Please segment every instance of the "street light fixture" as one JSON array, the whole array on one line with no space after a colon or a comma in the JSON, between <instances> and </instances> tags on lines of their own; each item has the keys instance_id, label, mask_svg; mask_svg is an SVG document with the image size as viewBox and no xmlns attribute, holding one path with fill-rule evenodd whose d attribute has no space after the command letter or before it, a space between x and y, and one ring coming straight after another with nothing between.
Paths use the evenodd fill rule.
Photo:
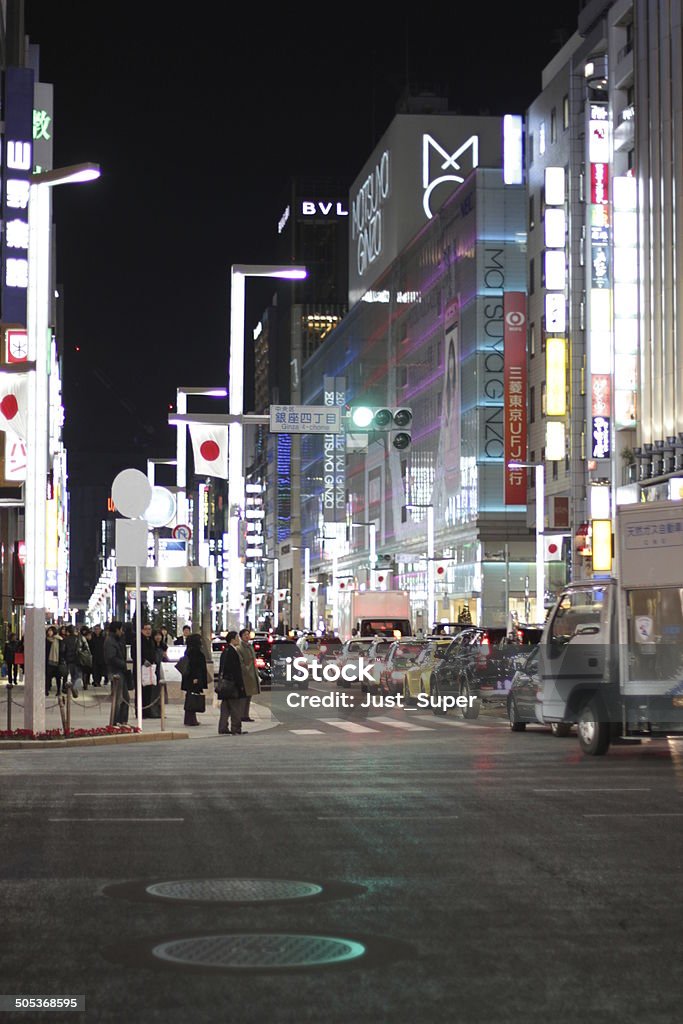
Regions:
<instances>
[{"instance_id":1,"label":"street light fixture","mask_svg":"<svg viewBox=\"0 0 683 1024\"><path fill-rule=\"evenodd\" d=\"M49 450L49 347L48 340L50 300L51 210L51 186L93 180L100 176L99 164L85 163L31 175L28 208L29 229L27 299L27 360L34 365L28 369L25 507L25 620L24 639L26 680L24 726L34 732L45 731L44 665L45 661L45 602L47 478Z\"/></svg>"},{"instance_id":2,"label":"street light fixture","mask_svg":"<svg viewBox=\"0 0 683 1024\"><path fill-rule=\"evenodd\" d=\"M545 463L514 461L507 464L508 469L535 469L536 509L536 596L537 620L540 624L544 621L545 597L545 560L544 537L545 501Z\"/></svg>"},{"instance_id":3,"label":"street light fixture","mask_svg":"<svg viewBox=\"0 0 683 1024\"><path fill-rule=\"evenodd\" d=\"M245 304L245 277L260 277L295 280L306 278L307 272L305 267L286 265L250 265L234 264L231 268L229 376L229 414L242 415L244 410ZM229 456L228 505L229 516L228 535L228 554L229 576L228 591L229 613L233 620L230 628L239 628L240 604L244 591L244 566L239 557L239 526L238 511L244 504L245 487L244 481L243 426L241 422L229 422Z\"/></svg>"}]
</instances>

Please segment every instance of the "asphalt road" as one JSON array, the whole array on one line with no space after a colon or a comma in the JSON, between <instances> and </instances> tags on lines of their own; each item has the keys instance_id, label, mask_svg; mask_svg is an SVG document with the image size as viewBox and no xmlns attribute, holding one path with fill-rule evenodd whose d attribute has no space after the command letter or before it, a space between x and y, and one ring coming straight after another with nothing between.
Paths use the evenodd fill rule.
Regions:
<instances>
[{"instance_id":1,"label":"asphalt road","mask_svg":"<svg viewBox=\"0 0 683 1024\"><path fill-rule=\"evenodd\" d=\"M471 723L426 712L288 709L280 692L268 696L282 725L250 736L109 747L2 752L0 995L86 995L86 1014L3 1014L16 1020L214 1022L462 1022L466 1024L605 1021L662 1024L680 1020L683 973L680 902L683 825L683 743L676 740L612 749L605 758L584 758L574 737L559 740L540 728L514 735L494 712Z\"/></svg>"}]
</instances>

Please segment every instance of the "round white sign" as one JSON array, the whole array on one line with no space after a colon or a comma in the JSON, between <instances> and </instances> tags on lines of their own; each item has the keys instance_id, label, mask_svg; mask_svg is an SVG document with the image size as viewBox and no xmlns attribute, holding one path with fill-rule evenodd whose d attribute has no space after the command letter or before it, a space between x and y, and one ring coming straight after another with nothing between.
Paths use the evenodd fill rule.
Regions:
<instances>
[{"instance_id":1,"label":"round white sign","mask_svg":"<svg viewBox=\"0 0 683 1024\"><path fill-rule=\"evenodd\" d=\"M152 494L152 486L144 473L134 468L122 470L116 477L112 483L111 496L116 510L126 517L134 519L142 517L151 500Z\"/></svg>"},{"instance_id":2,"label":"round white sign","mask_svg":"<svg viewBox=\"0 0 683 1024\"><path fill-rule=\"evenodd\" d=\"M158 486L153 486L151 499L144 513L143 519L153 528L159 528L167 525L172 521L175 516L176 510L176 502L175 497L171 491L164 487Z\"/></svg>"}]
</instances>

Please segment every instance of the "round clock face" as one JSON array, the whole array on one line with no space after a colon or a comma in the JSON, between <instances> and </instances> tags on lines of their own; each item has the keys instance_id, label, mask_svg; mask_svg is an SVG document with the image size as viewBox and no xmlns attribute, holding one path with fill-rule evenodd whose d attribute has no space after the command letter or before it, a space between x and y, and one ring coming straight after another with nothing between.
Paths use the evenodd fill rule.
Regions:
<instances>
[{"instance_id":1,"label":"round clock face","mask_svg":"<svg viewBox=\"0 0 683 1024\"><path fill-rule=\"evenodd\" d=\"M26 334L22 332L10 332L8 338L8 346L11 357L16 360L22 360L27 358L28 343Z\"/></svg>"}]
</instances>

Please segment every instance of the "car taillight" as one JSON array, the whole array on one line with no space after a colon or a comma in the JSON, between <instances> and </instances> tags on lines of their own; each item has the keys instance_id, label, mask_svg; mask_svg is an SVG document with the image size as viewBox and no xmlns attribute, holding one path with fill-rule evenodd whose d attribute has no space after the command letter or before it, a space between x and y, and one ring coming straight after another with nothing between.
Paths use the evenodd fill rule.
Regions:
<instances>
[{"instance_id":1,"label":"car taillight","mask_svg":"<svg viewBox=\"0 0 683 1024\"><path fill-rule=\"evenodd\" d=\"M264 668L266 664L265 659L261 657L257 657L255 660L256 667L259 668Z\"/></svg>"}]
</instances>

